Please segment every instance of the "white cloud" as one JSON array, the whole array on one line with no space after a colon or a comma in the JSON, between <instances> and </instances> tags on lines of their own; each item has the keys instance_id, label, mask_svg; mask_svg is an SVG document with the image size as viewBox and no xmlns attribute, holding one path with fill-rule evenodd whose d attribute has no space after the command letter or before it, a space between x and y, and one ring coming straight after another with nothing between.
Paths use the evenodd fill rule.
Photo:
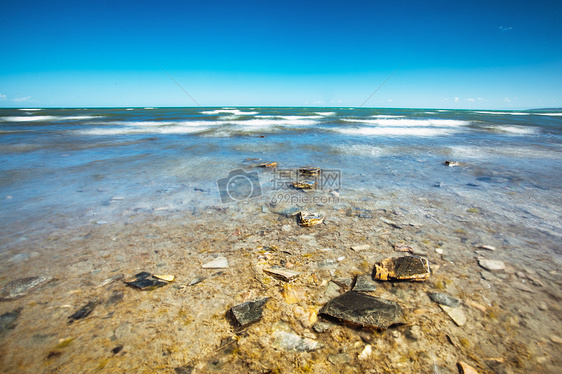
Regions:
<instances>
[{"instance_id":1,"label":"white cloud","mask_svg":"<svg viewBox=\"0 0 562 374\"><path fill-rule=\"evenodd\" d=\"M5 100L7 97L8 96L4 94L0 94L0 100Z\"/></svg>"},{"instance_id":2,"label":"white cloud","mask_svg":"<svg viewBox=\"0 0 562 374\"><path fill-rule=\"evenodd\" d=\"M455 97L454 100L455 102L459 102L459 97Z\"/></svg>"},{"instance_id":3,"label":"white cloud","mask_svg":"<svg viewBox=\"0 0 562 374\"><path fill-rule=\"evenodd\" d=\"M503 32L512 30L512 27L511 26L507 27L500 26L499 29L499 30Z\"/></svg>"},{"instance_id":4,"label":"white cloud","mask_svg":"<svg viewBox=\"0 0 562 374\"><path fill-rule=\"evenodd\" d=\"M485 99L480 97L478 97L477 100L480 101L485 101Z\"/></svg>"},{"instance_id":5,"label":"white cloud","mask_svg":"<svg viewBox=\"0 0 562 374\"><path fill-rule=\"evenodd\" d=\"M25 102L31 99L31 96L26 96L28 97L21 97L12 99L12 101L17 102Z\"/></svg>"},{"instance_id":6,"label":"white cloud","mask_svg":"<svg viewBox=\"0 0 562 374\"><path fill-rule=\"evenodd\" d=\"M467 101L472 102L474 102L476 100L472 98L467 98Z\"/></svg>"},{"instance_id":7,"label":"white cloud","mask_svg":"<svg viewBox=\"0 0 562 374\"><path fill-rule=\"evenodd\" d=\"M511 100L507 97L505 97L504 100L504 102L511 103Z\"/></svg>"}]
</instances>

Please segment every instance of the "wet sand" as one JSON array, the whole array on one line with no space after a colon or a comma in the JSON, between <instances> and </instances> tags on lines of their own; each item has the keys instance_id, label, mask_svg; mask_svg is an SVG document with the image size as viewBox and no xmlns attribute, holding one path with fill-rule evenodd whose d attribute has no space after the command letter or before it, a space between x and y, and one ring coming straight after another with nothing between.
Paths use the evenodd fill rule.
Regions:
<instances>
[{"instance_id":1,"label":"wet sand","mask_svg":"<svg viewBox=\"0 0 562 374\"><path fill-rule=\"evenodd\" d=\"M23 240L1 254L0 287L17 278L46 274L55 280L18 299L0 302L0 315L22 308L20 315L11 327L1 332L0 366L5 373L202 373L225 372L271 373L458 373L457 362L464 361L482 373L557 373L562 365L562 348L559 237L545 230L535 230L487 210L485 202L478 208L444 195L419 197L414 194L342 190L335 204L299 206L304 209L326 214L325 223L308 228L298 226L295 218L282 213L295 206L287 204L271 205L269 195L246 202L181 210L124 211L117 222L66 227ZM377 290L369 294L397 302L404 311L404 322L381 332L357 328L325 319L316 314L328 300L347 290L331 280L362 275L371 277L375 261L406 254L393 250L396 243L405 243L429 260L433 275L425 282L377 282ZM226 315L231 306L269 296L260 321L242 329L233 326ZM176 276L172 283L152 291L141 291L118 281L99 287L106 279L123 273L125 280L142 271ZM460 300L466 323L460 327L428 296L428 292L441 292ZM279 330L320 343L318 349L301 351L292 349L278 340ZM262 270L277 265L302 273L290 283L272 277ZM480 267L478 257L504 261L506 270L492 273ZM92 300L98 302L91 314L70 324L68 317ZM219 256L227 257L229 265L227 269L204 269L200 266ZM368 249L353 251L354 245L369 245ZM477 248L481 245L495 246L495 251ZM305 193L294 191L295 196L302 197Z\"/></svg>"}]
</instances>

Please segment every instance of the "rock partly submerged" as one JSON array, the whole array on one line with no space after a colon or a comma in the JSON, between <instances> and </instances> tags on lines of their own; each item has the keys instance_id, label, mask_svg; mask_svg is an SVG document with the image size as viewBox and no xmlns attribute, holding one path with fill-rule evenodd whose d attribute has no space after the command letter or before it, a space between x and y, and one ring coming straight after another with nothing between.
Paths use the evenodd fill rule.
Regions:
<instances>
[{"instance_id":1,"label":"rock partly submerged","mask_svg":"<svg viewBox=\"0 0 562 374\"><path fill-rule=\"evenodd\" d=\"M298 223L300 226L307 227L313 226L322 223L325 217L321 214L317 213L302 211L298 213Z\"/></svg>"},{"instance_id":2,"label":"rock partly submerged","mask_svg":"<svg viewBox=\"0 0 562 374\"><path fill-rule=\"evenodd\" d=\"M373 277L378 280L399 280L424 281L430 277L430 271L428 259L418 256L402 256L404 257L391 258L387 258L375 264L374 275Z\"/></svg>"},{"instance_id":3,"label":"rock partly submerged","mask_svg":"<svg viewBox=\"0 0 562 374\"><path fill-rule=\"evenodd\" d=\"M54 279L49 276L40 275L42 276L27 277L18 279L10 282L0 289L0 300L10 300L18 298L24 296L28 293L48 283Z\"/></svg>"},{"instance_id":4,"label":"rock partly submerged","mask_svg":"<svg viewBox=\"0 0 562 374\"><path fill-rule=\"evenodd\" d=\"M127 285L140 289L144 291L151 290L167 285L169 282L165 280L157 278L150 273L146 272L142 272L135 275L132 279L125 281Z\"/></svg>"},{"instance_id":5,"label":"rock partly submerged","mask_svg":"<svg viewBox=\"0 0 562 374\"><path fill-rule=\"evenodd\" d=\"M356 326L375 328L381 330L385 329L392 325L397 324L402 322L403 312L401 307L396 302L371 296L360 292L353 291L349 291L331 300L323 306L318 315L329 316Z\"/></svg>"},{"instance_id":6,"label":"rock partly submerged","mask_svg":"<svg viewBox=\"0 0 562 374\"><path fill-rule=\"evenodd\" d=\"M486 259L484 258L479 258L478 261L479 265L483 268L487 270L492 272L505 271L505 264L503 261Z\"/></svg>"},{"instance_id":7,"label":"rock partly submerged","mask_svg":"<svg viewBox=\"0 0 562 374\"><path fill-rule=\"evenodd\" d=\"M444 305L449 307L454 308L458 307L460 305L460 301L459 300L452 297L443 293L428 293L428 296L435 302L441 305Z\"/></svg>"}]
</instances>

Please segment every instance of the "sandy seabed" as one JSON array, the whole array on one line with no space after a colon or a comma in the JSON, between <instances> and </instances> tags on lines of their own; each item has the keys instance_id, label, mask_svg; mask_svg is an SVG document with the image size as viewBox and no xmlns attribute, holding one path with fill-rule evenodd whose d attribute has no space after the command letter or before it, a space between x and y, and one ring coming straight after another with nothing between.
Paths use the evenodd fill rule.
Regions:
<instances>
[{"instance_id":1,"label":"sandy seabed","mask_svg":"<svg viewBox=\"0 0 562 374\"><path fill-rule=\"evenodd\" d=\"M1 254L0 287L20 277L43 275L52 276L54 280L18 299L0 301L0 315L21 309L18 319L0 333L0 366L2 373L407 373L458 373L457 362L464 361L481 373L558 373L562 366L561 291L559 244L555 236L501 219L481 207L464 206L457 201L342 191L336 204L301 207L327 215L323 224L302 228L288 212L290 204L272 206L266 197L247 202L185 210L124 211L119 222L62 228L20 242ZM348 290L331 280L371 275L375 261L405 255L393 249L396 243L405 243L429 260L433 274L426 282L380 282L372 295L397 302L404 311L404 322L382 331L362 329L327 320L316 314L328 300ZM226 316L231 306L268 296L261 320L245 328L234 327ZM105 279L121 274L127 279L142 271L176 276L174 281L150 292L127 286L122 279L100 287ZM441 292L459 299L467 322L460 327L428 296L428 292ZM272 277L262 270L276 265L298 271L301 275L289 283ZM314 343L314 349L292 348L278 339L280 330ZM505 271L490 273L478 265L478 257L504 261ZM97 302L95 309L86 317L69 324L69 316L92 300ZM202 265L219 256L228 258L227 269L202 269ZM477 248L481 245L495 246L495 252ZM354 245L369 245L368 249L353 251Z\"/></svg>"}]
</instances>

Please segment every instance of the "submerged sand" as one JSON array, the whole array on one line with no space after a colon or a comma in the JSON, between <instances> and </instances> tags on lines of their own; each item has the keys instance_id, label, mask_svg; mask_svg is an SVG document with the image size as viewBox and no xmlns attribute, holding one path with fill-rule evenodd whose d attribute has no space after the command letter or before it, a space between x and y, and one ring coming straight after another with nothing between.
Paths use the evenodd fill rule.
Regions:
<instances>
[{"instance_id":1,"label":"submerged sand","mask_svg":"<svg viewBox=\"0 0 562 374\"><path fill-rule=\"evenodd\" d=\"M0 287L20 277L46 275L54 280L18 299L0 302L0 315L22 308L14 324L0 333L0 366L5 373L211 373L216 372L287 373L458 373L457 362L464 361L483 373L557 373L562 366L561 281L558 237L549 232L534 230L486 211L485 204L475 209L453 200L341 191L335 204L296 206L285 204L271 205L267 197L239 203L177 211L125 211L119 222L64 228L20 242L2 254ZM374 263L385 258L405 255L395 250L396 243L411 246L414 252L428 259L433 273L426 282L377 282L378 288L369 294L399 303L404 312L404 322L381 331L357 328L317 316L318 311L329 300L347 290L331 280L372 275ZM225 314L236 304L269 296L260 321L245 328L235 328ZM127 279L142 271L176 276L172 283L149 292L129 287L121 280L100 286L107 279L122 274ZM458 309L467 320L461 327L440 306L428 297L431 292L445 293L462 301ZM289 208L307 209L327 215L323 223L312 227L299 227ZM301 275L289 283L270 276L262 270L276 265L298 271ZM92 300L98 302L91 314L70 324L68 317ZM478 258L503 261L506 269L493 272L485 271ZM220 256L228 258L226 269L202 269L202 265ZM291 348L282 337L297 336L310 343ZM481 245L493 246L496 250L482 249Z\"/></svg>"}]
</instances>

